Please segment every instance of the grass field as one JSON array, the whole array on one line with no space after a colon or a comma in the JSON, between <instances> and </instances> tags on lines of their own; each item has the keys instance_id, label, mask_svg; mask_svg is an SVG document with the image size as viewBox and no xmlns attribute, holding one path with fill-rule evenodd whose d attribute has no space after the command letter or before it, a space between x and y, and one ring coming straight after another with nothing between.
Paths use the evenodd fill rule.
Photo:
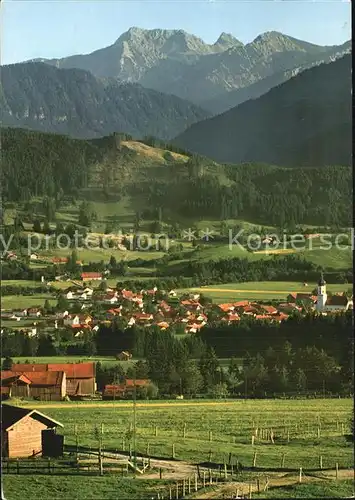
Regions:
<instances>
[{"instance_id":1,"label":"grass field","mask_svg":"<svg viewBox=\"0 0 355 500\"><path fill-rule=\"evenodd\" d=\"M242 468L234 483L208 487L205 492L194 494L187 498L202 498L206 499L231 498L238 487L243 486L242 491L247 492L248 483L253 482L253 498L334 498L349 497L353 491L353 483L350 470L343 469L353 467L353 447L342 434L349 432L349 419L353 409L353 402L349 399L333 400L313 400L285 401L276 400L254 401L168 401L136 402L136 453L146 454L148 443L150 456L170 459L172 455L172 445L175 444L176 472L183 465L209 462L222 463L232 456L233 464L237 459ZM105 473L104 477L75 475L57 476L26 474L26 476L4 475L3 486L6 498L12 500L46 498L94 499L103 498L110 500L128 498L159 498L156 493L169 481L175 487L174 473L166 476L164 471L164 477L161 481L143 476L121 478L119 474ZM134 418L132 402L104 402L21 402L21 406L36 408L62 423L66 444L75 444L75 428L78 434L78 446L88 446L97 449L96 429L102 426L104 451L126 450L133 445L131 427ZM271 477L271 489L258 495L255 490L255 478L265 481L265 477ZM274 432L274 444L262 437L262 432L272 428ZM334 469L336 462L339 466L340 480L336 482L327 469ZM297 484L297 472L299 467L303 467L304 478L302 484ZM252 447L251 437L257 427L259 436ZM324 478L319 470L319 456L323 457ZM257 470L251 467L255 458ZM147 474L156 478L157 474Z\"/></svg>"},{"instance_id":2,"label":"grass field","mask_svg":"<svg viewBox=\"0 0 355 500\"><path fill-rule=\"evenodd\" d=\"M1 297L1 308L6 310L9 309L19 309L23 308L39 306L43 306L47 298L52 306L56 305L57 301L52 295L46 294L39 294L31 296L15 295L5 295Z\"/></svg>"},{"instance_id":3,"label":"grass field","mask_svg":"<svg viewBox=\"0 0 355 500\"><path fill-rule=\"evenodd\" d=\"M119 364L125 369L126 369L137 361L136 359L125 361L120 361L116 360L113 356L96 356L91 357L81 356L67 356L35 357L30 357L16 357L12 358L15 363L23 363L27 361L31 363L68 363L91 362L99 362L106 367Z\"/></svg>"},{"instance_id":4,"label":"grass field","mask_svg":"<svg viewBox=\"0 0 355 500\"><path fill-rule=\"evenodd\" d=\"M265 282L255 282L233 283L214 285L209 285L205 287L197 288L193 288L189 290L191 292L201 293L212 298L216 302L222 302L230 300L268 300L270 299L285 300L288 294L293 292L302 293L310 293L318 285L315 283L308 283L308 287L304 287L303 283L295 282L286 282L269 281ZM345 291L351 288L351 284L329 284L326 289L333 293ZM188 291L187 290L179 290L182 292Z\"/></svg>"},{"instance_id":5,"label":"grass field","mask_svg":"<svg viewBox=\"0 0 355 500\"><path fill-rule=\"evenodd\" d=\"M222 463L226 453L233 453L244 466L251 466L254 452L258 452L258 467L279 467L282 453L285 453L285 467L296 468L316 468L321 454L324 468L331 467L337 462L340 468L353 467L353 448L342 435L342 424L345 433L349 431L350 417L353 409L351 399L336 399L332 400L302 400L290 401L280 400L250 401L168 401L138 402L136 414L137 430L137 452L144 453L149 442L151 456L171 458L171 445L175 443L176 458L194 462L202 462L207 461L211 449L213 461ZM79 426L80 445L96 446L94 433L95 425L104 424L104 445L108 448L122 449L122 439L126 436L126 447L128 442L127 434L133 419L133 402L116 402L104 401L87 403L33 402L27 404L34 406L65 425L63 431L67 444L75 444L74 423ZM275 436L275 445L269 441L256 439L254 448L251 444L251 436L256 427L266 429L273 429ZM186 423L186 437L183 439L183 429ZM155 426L158 426L158 434L155 438ZM291 439L287 443L287 432ZM320 426L320 438L317 433ZM210 442L210 430L213 434Z\"/></svg>"},{"instance_id":6,"label":"grass field","mask_svg":"<svg viewBox=\"0 0 355 500\"><path fill-rule=\"evenodd\" d=\"M12 475L3 477L3 490L6 496L6 500L37 500L40 498L44 500L99 500L103 499L108 500L122 500L133 499L142 500L153 497L158 483L161 487L161 481L139 479L141 480L122 479L116 475L105 475L104 477L92 476L70 476L70 478L61 476L55 476L51 477L26 474L26 478Z\"/></svg>"}]
</instances>

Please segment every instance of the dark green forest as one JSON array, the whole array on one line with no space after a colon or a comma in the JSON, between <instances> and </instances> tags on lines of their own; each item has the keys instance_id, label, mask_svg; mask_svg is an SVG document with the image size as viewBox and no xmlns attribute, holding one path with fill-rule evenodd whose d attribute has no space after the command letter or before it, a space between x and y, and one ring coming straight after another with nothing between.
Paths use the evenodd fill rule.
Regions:
<instances>
[{"instance_id":1,"label":"dark green forest","mask_svg":"<svg viewBox=\"0 0 355 500\"><path fill-rule=\"evenodd\" d=\"M145 205L147 214L154 219L160 210L165 218L172 220L177 216L208 218L224 220L236 218L293 229L296 224L311 224L339 226L350 226L352 209L351 168L336 166L313 168L285 168L263 164L219 165L206 158L194 155L190 157L186 165L171 162L168 169L155 169L151 166L146 168L143 176L137 177L133 168L132 159L124 148L115 150L115 164L133 170L124 183L110 185L109 190L112 196L131 195L133 207ZM63 195L78 196L81 189L89 186L93 170L97 164L110 159L117 142L117 135L91 141L71 139L65 136L15 129L2 129L2 193L4 202L25 202L34 196L45 196L53 198ZM153 138L146 138L145 143L155 144ZM167 144L167 149L175 149ZM159 146L164 145L157 140Z\"/></svg>"},{"instance_id":2,"label":"dark green forest","mask_svg":"<svg viewBox=\"0 0 355 500\"><path fill-rule=\"evenodd\" d=\"M260 397L285 393L291 395L311 392L349 394L353 383L353 353L352 316L350 312L339 315L320 317L310 313L304 317L296 314L280 324L257 322L251 318L244 318L236 325L230 326L220 323L211 324L203 328L200 333L189 337L180 337L172 332L160 331L158 327L147 328L135 326L129 329L123 329L119 319L114 321L111 326L102 325L97 333L87 333L81 341L73 342L73 332L57 332L54 337L43 335L38 339L25 336L20 332L13 335L3 334L3 355L9 357L21 356L82 355L113 355L124 349L132 352L134 356L142 359L125 373L120 365L107 369L97 366L97 381L100 389L107 383L118 382L125 377L150 378L158 387L161 394L183 394L192 395L201 392L214 397L223 397L229 394L248 397ZM220 365L219 357L231 357L227 370ZM242 356L243 362L238 361Z\"/></svg>"}]
</instances>

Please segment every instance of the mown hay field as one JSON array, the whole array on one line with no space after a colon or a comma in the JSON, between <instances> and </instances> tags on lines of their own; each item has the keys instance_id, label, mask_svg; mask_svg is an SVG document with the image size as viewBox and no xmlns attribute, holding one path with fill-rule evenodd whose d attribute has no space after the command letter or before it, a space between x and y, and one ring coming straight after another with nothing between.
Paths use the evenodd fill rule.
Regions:
<instances>
[{"instance_id":1,"label":"mown hay field","mask_svg":"<svg viewBox=\"0 0 355 500\"><path fill-rule=\"evenodd\" d=\"M196 463L210 461L223 463L230 454L245 467L250 467L257 451L256 466L263 468L279 468L282 460L285 468L317 469L321 455L324 468L334 468L336 462L340 468L353 467L353 448L344 435L350 433L350 419L352 412L352 399L311 399L305 400L255 400L195 402L191 401L157 402L136 402L136 436L137 452L146 454L148 444L150 456L171 458L173 445L176 458ZM133 402L103 401L74 403L39 402L31 403L31 407L37 408L62 423L66 444L75 444L75 430L80 446L98 447L94 428L103 429L103 444L106 449L129 450L129 443L133 444ZM272 429L274 436L274 444L269 437ZM252 435L257 432L257 436L252 446Z\"/></svg>"},{"instance_id":2,"label":"mown hay field","mask_svg":"<svg viewBox=\"0 0 355 500\"><path fill-rule=\"evenodd\" d=\"M137 454L141 454L171 459L174 445L176 470L185 463L195 464L228 462L231 455L231 464L238 463L243 467L232 482L221 486L217 485L195 494L190 498L221 498L222 489L234 495L236 490L248 492L248 483L253 484L253 498L330 498L350 497L353 490L353 481L348 479L353 467L353 444L345 438L350 430L350 419L353 409L352 399L323 399L319 400L173 401L140 401L136 403ZM138 474L135 478L109 473L100 478L97 472L92 475L51 476L42 474L3 475L3 487L6 497L12 500L45 498L62 499L90 499L157 498L160 490L168 499L166 485L170 484L174 491L176 479L164 475L159 481L159 472L152 477ZM79 450L87 446L97 451L98 445L97 438L102 428L104 453L113 450L133 450L133 401L73 402L22 402L21 406L36 408L64 424L65 443L76 448L76 432L78 437ZM256 439L253 447L250 438L257 428L259 437L272 429L274 433L274 444L267 439ZM257 493L254 486L257 477L263 485L266 478L270 478L270 490ZM298 484L298 468L303 467L303 482ZM333 477L337 463L339 470L339 481ZM321 455L323 471L319 471Z\"/></svg>"}]
</instances>

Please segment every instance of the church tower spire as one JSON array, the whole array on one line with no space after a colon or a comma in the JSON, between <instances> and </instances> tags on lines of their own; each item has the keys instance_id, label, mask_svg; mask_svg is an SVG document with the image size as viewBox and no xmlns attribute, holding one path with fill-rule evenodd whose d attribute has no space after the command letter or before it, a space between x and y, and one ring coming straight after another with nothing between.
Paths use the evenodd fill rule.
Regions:
<instances>
[{"instance_id":1,"label":"church tower spire","mask_svg":"<svg viewBox=\"0 0 355 500\"><path fill-rule=\"evenodd\" d=\"M322 311L325 307L327 301L326 284L326 280L325 282L323 275L323 271L318 282L317 293L317 302L316 307L317 311Z\"/></svg>"}]
</instances>

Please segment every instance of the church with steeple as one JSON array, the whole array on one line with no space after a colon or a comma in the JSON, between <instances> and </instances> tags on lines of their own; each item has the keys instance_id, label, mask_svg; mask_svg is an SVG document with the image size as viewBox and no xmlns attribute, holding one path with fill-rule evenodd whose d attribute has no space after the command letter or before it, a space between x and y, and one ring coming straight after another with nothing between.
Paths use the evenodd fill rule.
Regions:
<instances>
[{"instance_id":1,"label":"church with steeple","mask_svg":"<svg viewBox=\"0 0 355 500\"><path fill-rule=\"evenodd\" d=\"M326 281L325 281L322 273L320 278L318 282L317 291L316 311L320 312L320 313L336 311L345 311L353 307L353 300L348 298L344 293L340 294L336 294L328 296L326 289Z\"/></svg>"}]
</instances>

